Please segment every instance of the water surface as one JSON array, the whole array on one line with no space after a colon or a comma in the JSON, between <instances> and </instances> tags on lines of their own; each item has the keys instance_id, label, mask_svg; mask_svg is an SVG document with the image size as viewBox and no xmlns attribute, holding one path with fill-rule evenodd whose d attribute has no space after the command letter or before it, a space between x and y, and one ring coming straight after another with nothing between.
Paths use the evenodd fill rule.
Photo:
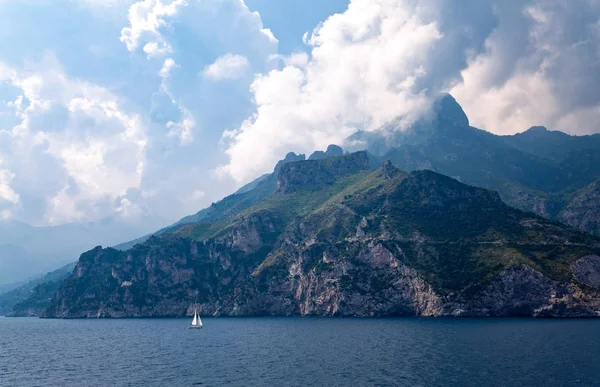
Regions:
<instances>
[{"instance_id":1,"label":"water surface","mask_svg":"<svg viewBox=\"0 0 600 387\"><path fill-rule=\"evenodd\" d=\"M17 318L0 318L0 386L45 386L54 385L93 386L221 386L439 386L493 386L536 385L551 386L600 385L600 320L472 319L340 319L318 318L203 318L205 326L203 330L187 330L188 319L94 320L48 320Z\"/></svg>"}]
</instances>

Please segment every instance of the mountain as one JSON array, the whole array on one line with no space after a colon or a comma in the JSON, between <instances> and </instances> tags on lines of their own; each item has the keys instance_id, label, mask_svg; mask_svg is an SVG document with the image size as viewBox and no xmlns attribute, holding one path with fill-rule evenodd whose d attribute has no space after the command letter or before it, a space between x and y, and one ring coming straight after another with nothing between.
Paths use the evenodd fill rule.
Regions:
<instances>
[{"instance_id":1,"label":"mountain","mask_svg":"<svg viewBox=\"0 0 600 387\"><path fill-rule=\"evenodd\" d=\"M21 316L38 315L48 307L51 298L58 289L63 280L70 275L77 263L72 263L56 270L4 293L0 293L0 315Z\"/></svg>"},{"instance_id":2,"label":"mountain","mask_svg":"<svg viewBox=\"0 0 600 387\"><path fill-rule=\"evenodd\" d=\"M76 224L76 223L57 226L41 227L32 226L25 223L13 220L0 220L0 285L6 285L17 282L26 282L35 277L69 263L75 261L82 251L88 250L99 244L112 245L134 238L152 230L147 226L141 226L116 219L109 218L96 222Z\"/></svg>"},{"instance_id":3,"label":"mountain","mask_svg":"<svg viewBox=\"0 0 600 387\"><path fill-rule=\"evenodd\" d=\"M600 315L600 239L506 205L497 192L471 186L432 171L403 172L386 161L377 170L372 170L373 160L365 151L342 156L290 162L280 165L275 177L275 190L246 208L205 221L183 224L124 251L99 247L82 254L74 271L60 286L43 316L53 318L182 316L197 308L204 315L457 316L546 316L575 317ZM243 195L260 188L267 178ZM231 204L248 203L238 198Z\"/></svg>"},{"instance_id":4,"label":"mountain","mask_svg":"<svg viewBox=\"0 0 600 387\"><path fill-rule=\"evenodd\" d=\"M409 171L429 169L454 178L468 184L498 191L502 199L510 205L526 211L531 211L550 219L560 221L585 231L600 235L600 209L598 205L598 181L600 177L600 135L582 136L571 136L561 132L550 131L543 127L534 127L522 133L510 136L499 136L470 126L468 118L458 103L449 95L445 95L434 103L431 112L407 128L403 130L394 122L374 132L359 132L349 138L347 142L352 147L367 150L381 160L389 160L400 169Z\"/></svg>"}]
</instances>

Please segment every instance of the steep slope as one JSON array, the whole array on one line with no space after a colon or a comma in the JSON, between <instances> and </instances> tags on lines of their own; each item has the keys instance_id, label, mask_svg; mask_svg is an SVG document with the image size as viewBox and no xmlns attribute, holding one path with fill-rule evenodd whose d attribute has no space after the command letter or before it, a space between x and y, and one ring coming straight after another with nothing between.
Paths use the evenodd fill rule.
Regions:
<instances>
[{"instance_id":1,"label":"steep slope","mask_svg":"<svg viewBox=\"0 0 600 387\"><path fill-rule=\"evenodd\" d=\"M198 307L202 314L229 315L356 315L364 316L405 315L439 316L446 315L486 316L528 315L535 316L599 316L600 248L598 239L505 205L497 193L469 186L431 171L405 173L386 163L375 171L370 170L371 161L364 151L342 157L287 163L277 174L277 191L239 214L210 223L187 224L172 232L153 237L125 252L99 247L82 255L73 273L61 286L45 313L46 317L76 318L80 317L181 316Z\"/></svg>"},{"instance_id":2,"label":"steep slope","mask_svg":"<svg viewBox=\"0 0 600 387\"><path fill-rule=\"evenodd\" d=\"M389 160L400 169L408 171L430 169L469 184L498 191L503 199L510 205L526 211L532 211L549 219L566 221L566 217L559 215L568 207L571 215L569 223L585 231L600 229L600 218L593 227L589 225L589 220L583 221L584 215L576 212L578 197L577 191L582 190L600 177L600 135L576 137L559 132L553 132L541 127L534 127L523 133L512 136L497 136L470 126L468 118L458 103L450 95L444 95L434 105L431 112L405 130L401 130L393 123L376 132L368 133L360 132L349 138L348 143L355 147L367 149L384 160Z\"/></svg>"},{"instance_id":3,"label":"steep slope","mask_svg":"<svg viewBox=\"0 0 600 387\"><path fill-rule=\"evenodd\" d=\"M31 281L7 292L0 294L0 315L22 316L37 315L41 314L48 306L51 298L57 290L64 279L68 277L76 266L76 263L72 263Z\"/></svg>"},{"instance_id":4,"label":"steep slope","mask_svg":"<svg viewBox=\"0 0 600 387\"><path fill-rule=\"evenodd\" d=\"M565 202L567 203L557 216L559 220L567 224L585 231L592 234L600 235L600 179L568 196Z\"/></svg>"}]
</instances>

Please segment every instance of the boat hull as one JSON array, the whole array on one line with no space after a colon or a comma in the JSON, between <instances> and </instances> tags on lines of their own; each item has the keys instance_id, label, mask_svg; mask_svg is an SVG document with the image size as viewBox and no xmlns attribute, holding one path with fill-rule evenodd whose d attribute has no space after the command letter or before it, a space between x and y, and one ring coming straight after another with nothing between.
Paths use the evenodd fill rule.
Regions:
<instances>
[{"instance_id":1,"label":"boat hull","mask_svg":"<svg viewBox=\"0 0 600 387\"><path fill-rule=\"evenodd\" d=\"M189 324L188 329L202 329L202 326L196 326L190 325Z\"/></svg>"}]
</instances>

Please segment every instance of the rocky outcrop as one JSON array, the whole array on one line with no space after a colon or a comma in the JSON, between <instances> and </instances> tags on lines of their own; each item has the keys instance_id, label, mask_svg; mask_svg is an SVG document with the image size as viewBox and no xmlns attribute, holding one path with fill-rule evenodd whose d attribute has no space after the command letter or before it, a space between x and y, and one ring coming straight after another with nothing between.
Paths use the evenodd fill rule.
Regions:
<instances>
[{"instance_id":1,"label":"rocky outcrop","mask_svg":"<svg viewBox=\"0 0 600 387\"><path fill-rule=\"evenodd\" d=\"M572 226L596 235L600 235L600 180L598 180L578 191L570 198L567 206L559 213L558 218L561 221Z\"/></svg>"},{"instance_id":2,"label":"rocky outcrop","mask_svg":"<svg viewBox=\"0 0 600 387\"><path fill-rule=\"evenodd\" d=\"M307 159L310 160L319 160L332 157L340 157L344 155L343 149L340 147L336 145L329 145L326 151L325 152L321 151L316 151Z\"/></svg>"},{"instance_id":3,"label":"rocky outcrop","mask_svg":"<svg viewBox=\"0 0 600 387\"><path fill-rule=\"evenodd\" d=\"M582 284L593 288L600 289L600 257L596 255L591 255L582 258L575 262L573 269L573 273L576 279Z\"/></svg>"},{"instance_id":4,"label":"rocky outcrop","mask_svg":"<svg viewBox=\"0 0 600 387\"><path fill-rule=\"evenodd\" d=\"M304 162L298 162L288 163L282 166L277 178L277 182L278 192L287 193L296 191L308 186L317 188L316 187L333 184L339 178L351 174L356 174L357 172L370 170L369 158L366 152L357 152L345 157L338 157L319 160L311 160Z\"/></svg>"},{"instance_id":5,"label":"rocky outcrop","mask_svg":"<svg viewBox=\"0 0 600 387\"><path fill-rule=\"evenodd\" d=\"M600 316L600 304L596 295L586 295L579 288L572 284L552 280L538 271L526 265L514 265L492 278L483 290L471 296L469 300L454 308L451 314L457 316L465 315L472 316L496 316L500 317L515 316L550 317L595 317Z\"/></svg>"},{"instance_id":6,"label":"rocky outcrop","mask_svg":"<svg viewBox=\"0 0 600 387\"><path fill-rule=\"evenodd\" d=\"M300 154L298 155L293 152L289 152L285 157L284 159L279 161L276 165L274 169L274 175L278 174L281 169L284 165L289 163L294 162L304 161L306 158L304 154Z\"/></svg>"}]
</instances>

